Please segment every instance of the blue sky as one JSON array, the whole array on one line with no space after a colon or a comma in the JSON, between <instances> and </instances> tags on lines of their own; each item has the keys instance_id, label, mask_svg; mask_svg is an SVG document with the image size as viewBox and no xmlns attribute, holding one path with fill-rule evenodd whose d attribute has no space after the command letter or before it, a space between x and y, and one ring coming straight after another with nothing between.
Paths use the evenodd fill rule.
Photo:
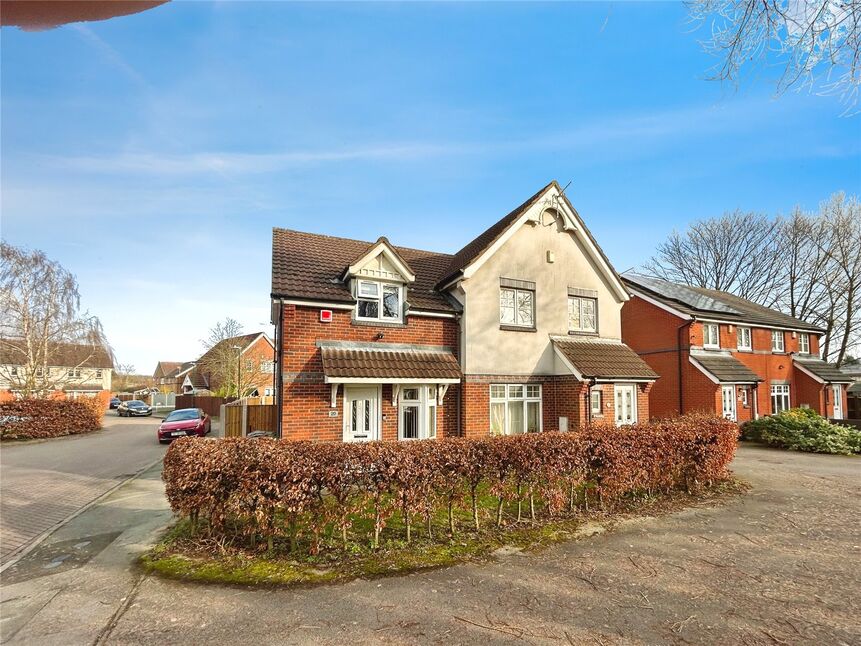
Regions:
<instances>
[{"instance_id":1,"label":"blue sky","mask_svg":"<svg viewBox=\"0 0 861 646\"><path fill-rule=\"evenodd\" d=\"M761 69L747 75L738 89L705 80L712 60L697 43L706 33L688 22L681 3L498 4L171 3L139 15L36 32L2 29L2 237L11 243L43 250L78 276L85 306L101 318L119 360L151 373L157 360L194 359L209 326L230 314L251 330L267 329L271 227L278 226L372 240L385 233L395 244L453 252L554 177L569 188L567 193L619 271L644 263L672 228L735 208L773 213L815 206L835 191L861 191L861 119L843 117L837 98L794 93L775 98L773 80L779 70Z\"/></svg>"}]
</instances>

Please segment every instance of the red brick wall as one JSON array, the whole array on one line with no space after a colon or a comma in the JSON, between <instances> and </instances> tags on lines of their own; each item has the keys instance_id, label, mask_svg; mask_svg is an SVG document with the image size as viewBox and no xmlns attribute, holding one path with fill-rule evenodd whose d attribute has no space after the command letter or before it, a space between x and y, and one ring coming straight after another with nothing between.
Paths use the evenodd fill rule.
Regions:
<instances>
[{"instance_id":1,"label":"red brick wall","mask_svg":"<svg viewBox=\"0 0 861 646\"><path fill-rule=\"evenodd\" d=\"M793 383L791 386L791 403L793 407L800 407L805 404L814 410L821 413L826 411L825 402L825 389L823 385L799 370L795 370Z\"/></svg>"},{"instance_id":2,"label":"red brick wall","mask_svg":"<svg viewBox=\"0 0 861 646\"><path fill-rule=\"evenodd\" d=\"M300 307L283 305L282 337L284 344L283 364L280 368L283 376L282 436L287 439L341 440L343 436L343 399L344 385L340 386L335 408L331 407L331 386L324 382L320 349L316 347L317 340L329 340L389 343L409 343L451 347L457 356L458 338L458 322L453 318L409 317L406 325L393 326L353 324L350 311L334 310L332 323L321 323L319 319L320 308ZM440 438L457 432L457 398L459 385L453 384L448 389L442 405L437 407L437 433ZM391 385L384 385L382 389L382 412L383 418L381 432L383 439L397 439L398 409L392 406ZM332 411L337 412L337 417L329 417Z\"/></svg>"}]
</instances>

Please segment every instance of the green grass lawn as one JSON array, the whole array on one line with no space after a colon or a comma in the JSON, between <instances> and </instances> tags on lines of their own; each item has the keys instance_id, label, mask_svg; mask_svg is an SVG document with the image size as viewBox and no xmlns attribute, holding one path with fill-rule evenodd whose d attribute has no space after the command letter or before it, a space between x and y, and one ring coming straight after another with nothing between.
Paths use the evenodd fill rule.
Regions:
<instances>
[{"instance_id":1,"label":"green grass lawn","mask_svg":"<svg viewBox=\"0 0 861 646\"><path fill-rule=\"evenodd\" d=\"M536 521L531 520L528 501L522 506L521 521L517 520L516 503L505 504L502 527L496 527L497 499L482 492L479 505L481 530L475 531L470 503L462 504L455 510L456 533L449 535L447 509L438 510L432 518L429 537L424 517L415 517L412 529L412 540L407 543L403 517L396 513L388 517L377 547L373 547L373 513L366 513L353 516L347 543L343 543L339 528L329 525L321 538L318 554L308 554L312 537L305 535L276 537L271 544L210 536L205 525L194 530L189 519L179 520L156 546L139 559L141 566L150 573L191 582L248 585L306 585L384 576L491 558L497 550L533 550L606 529L626 518L671 512L688 506L718 504L723 500L746 490L747 484L731 479L695 494L676 492L664 495L628 497L616 505L612 511L577 509L572 513L550 519L540 506L536 506Z\"/></svg>"}]
</instances>

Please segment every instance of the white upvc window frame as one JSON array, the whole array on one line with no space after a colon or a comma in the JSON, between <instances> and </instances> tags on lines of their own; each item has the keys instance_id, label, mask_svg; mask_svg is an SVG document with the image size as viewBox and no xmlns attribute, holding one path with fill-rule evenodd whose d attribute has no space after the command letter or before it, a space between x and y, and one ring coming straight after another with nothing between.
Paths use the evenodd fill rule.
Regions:
<instances>
[{"instance_id":1,"label":"white upvc window frame","mask_svg":"<svg viewBox=\"0 0 861 646\"><path fill-rule=\"evenodd\" d=\"M356 280L355 294L356 304L354 311L354 319L358 321L393 323L403 323L404 285L387 282L361 278ZM388 290L389 294L396 292L398 299L396 316L385 316L385 298ZM360 314L362 302L376 303L377 311L377 316L364 316ZM367 291L363 292L363 287L374 286L374 295Z\"/></svg>"},{"instance_id":2,"label":"white upvc window frame","mask_svg":"<svg viewBox=\"0 0 861 646\"><path fill-rule=\"evenodd\" d=\"M809 334L804 332L799 332L799 352L803 354L810 354L810 339Z\"/></svg>"},{"instance_id":3,"label":"white upvc window frame","mask_svg":"<svg viewBox=\"0 0 861 646\"><path fill-rule=\"evenodd\" d=\"M275 362L272 360L267 359L260 362L260 372L270 373L274 372Z\"/></svg>"},{"instance_id":4,"label":"white upvc window frame","mask_svg":"<svg viewBox=\"0 0 861 646\"><path fill-rule=\"evenodd\" d=\"M791 392L789 384L770 384L770 398L771 412L773 415L791 408ZM782 403L780 405L776 405L777 401Z\"/></svg>"},{"instance_id":5,"label":"white upvc window frame","mask_svg":"<svg viewBox=\"0 0 861 646\"><path fill-rule=\"evenodd\" d=\"M781 353L785 352L785 334L783 330L771 330L771 348L772 352L777 352Z\"/></svg>"},{"instance_id":6,"label":"white upvc window frame","mask_svg":"<svg viewBox=\"0 0 861 646\"><path fill-rule=\"evenodd\" d=\"M536 308L535 297L535 290L506 286L500 286L499 297L499 321L501 326L506 327L513 327L527 329L535 329ZM524 310L521 309L521 296L526 297L527 295L530 302L530 321L522 321L521 314ZM511 293L512 305L509 306L503 299L507 298L506 293ZM511 312L511 320L506 322L505 317L506 312Z\"/></svg>"},{"instance_id":7,"label":"white upvc window frame","mask_svg":"<svg viewBox=\"0 0 861 646\"><path fill-rule=\"evenodd\" d=\"M741 401L743 407L749 407L749 388L746 386L740 386L738 390L740 395Z\"/></svg>"},{"instance_id":8,"label":"white upvc window frame","mask_svg":"<svg viewBox=\"0 0 861 646\"><path fill-rule=\"evenodd\" d=\"M720 349L720 326L716 323L703 323L703 347L707 349ZM712 338L712 330L714 333L714 338Z\"/></svg>"},{"instance_id":9,"label":"white upvc window frame","mask_svg":"<svg viewBox=\"0 0 861 646\"><path fill-rule=\"evenodd\" d=\"M590 393L590 409L592 416L603 416L603 391L600 389L593 389Z\"/></svg>"},{"instance_id":10,"label":"white upvc window frame","mask_svg":"<svg viewBox=\"0 0 861 646\"><path fill-rule=\"evenodd\" d=\"M78 378L82 377L81 376L81 369L82 368L79 367L75 368L68 368L67 371L67 377Z\"/></svg>"},{"instance_id":11,"label":"white upvc window frame","mask_svg":"<svg viewBox=\"0 0 861 646\"><path fill-rule=\"evenodd\" d=\"M737 350L742 351L752 351L752 328L744 326L739 326L737 329Z\"/></svg>"},{"instance_id":12,"label":"white upvc window frame","mask_svg":"<svg viewBox=\"0 0 861 646\"><path fill-rule=\"evenodd\" d=\"M518 435L530 432L540 433L543 429L543 403L542 398L543 390L541 384L521 384L490 384L489 431L491 435ZM523 426L521 432L513 432L512 427L513 416L509 413L517 408L518 404L522 405L520 416ZM494 407L502 406L503 413L502 420L502 429L494 430ZM529 409L537 410L537 425L534 431L528 431Z\"/></svg>"},{"instance_id":13,"label":"white upvc window frame","mask_svg":"<svg viewBox=\"0 0 861 646\"><path fill-rule=\"evenodd\" d=\"M594 297L569 295L567 300L568 328L569 332L597 333L598 329L598 299ZM588 327L584 325L584 304L588 301L592 306L592 326ZM572 326L572 314L576 309L579 326Z\"/></svg>"},{"instance_id":14,"label":"white upvc window frame","mask_svg":"<svg viewBox=\"0 0 861 646\"><path fill-rule=\"evenodd\" d=\"M398 396L398 441L409 441L429 439L436 439L438 435L437 422L437 406L438 386L433 384L429 385L420 385L410 384L401 387ZM417 437L405 437L403 419L404 409L409 408L417 408ZM416 390L416 398L407 398L407 394Z\"/></svg>"}]
</instances>

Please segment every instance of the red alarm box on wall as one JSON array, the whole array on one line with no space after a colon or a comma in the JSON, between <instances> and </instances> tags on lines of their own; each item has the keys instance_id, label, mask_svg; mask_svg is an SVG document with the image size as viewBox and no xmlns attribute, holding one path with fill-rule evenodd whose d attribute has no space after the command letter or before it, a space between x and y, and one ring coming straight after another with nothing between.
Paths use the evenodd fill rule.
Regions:
<instances>
[{"instance_id":1,"label":"red alarm box on wall","mask_svg":"<svg viewBox=\"0 0 861 646\"><path fill-rule=\"evenodd\" d=\"M328 323L332 322L333 318L333 314L332 310L327 310L325 309L320 311L320 321L324 323Z\"/></svg>"}]
</instances>

